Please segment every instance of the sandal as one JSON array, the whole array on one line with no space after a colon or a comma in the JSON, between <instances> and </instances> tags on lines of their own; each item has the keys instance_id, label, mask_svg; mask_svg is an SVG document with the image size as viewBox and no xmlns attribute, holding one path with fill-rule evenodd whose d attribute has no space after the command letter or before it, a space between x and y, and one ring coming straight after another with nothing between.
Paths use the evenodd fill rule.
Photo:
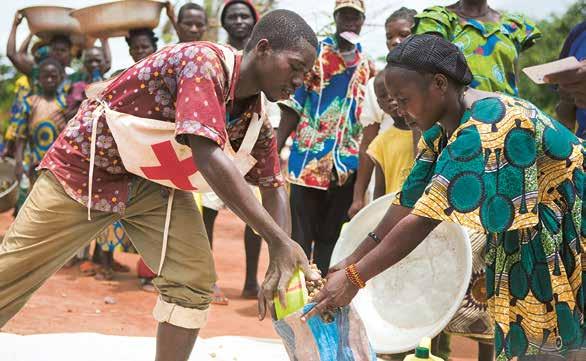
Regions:
<instances>
[{"instance_id":1,"label":"sandal","mask_svg":"<svg viewBox=\"0 0 586 361\"><path fill-rule=\"evenodd\" d=\"M92 262L88 260L82 262L79 267L79 270L83 276L93 276L96 274L96 270L98 266Z\"/></svg>"},{"instance_id":2,"label":"sandal","mask_svg":"<svg viewBox=\"0 0 586 361\"><path fill-rule=\"evenodd\" d=\"M210 303L217 305L228 305L230 300L226 297L217 284L212 285L213 292L212 297L212 302Z\"/></svg>"}]
</instances>

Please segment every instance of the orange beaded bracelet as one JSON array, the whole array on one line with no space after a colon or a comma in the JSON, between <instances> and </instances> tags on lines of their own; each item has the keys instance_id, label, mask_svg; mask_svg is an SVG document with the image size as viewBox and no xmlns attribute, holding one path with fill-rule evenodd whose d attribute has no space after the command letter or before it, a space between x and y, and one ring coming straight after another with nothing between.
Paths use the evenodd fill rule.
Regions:
<instances>
[{"instance_id":1,"label":"orange beaded bracelet","mask_svg":"<svg viewBox=\"0 0 586 361\"><path fill-rule=\"evenodd\" d=\"M356 268L355 264L351 264L345 268L345 274L352 284L359 288L364 288L366 285L364 281L363 281Z\"/></svg>"}]
</instances>

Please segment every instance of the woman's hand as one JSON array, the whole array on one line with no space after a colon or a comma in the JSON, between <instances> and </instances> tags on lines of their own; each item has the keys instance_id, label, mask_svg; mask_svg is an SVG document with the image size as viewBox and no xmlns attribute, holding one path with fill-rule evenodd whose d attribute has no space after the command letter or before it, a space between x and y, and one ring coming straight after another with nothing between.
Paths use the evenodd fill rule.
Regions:
<instances>
[{"instance_id":1,"label":"woman's hand","mask_svg":"<svg viewBox=\"0 0 586 361\"><path fill-rule=\"evenodd\" d=\"M16 27L21 24L22 20L23 20L24 16L20 10L18 10L15 14L13 22L13 26Z\"/></svg>"},{"instance_id":2,"label":"woman's hand","mask_svg":"<svg viewBox=\"0 0 586 361\"><path fill-rule=\"evenodd\" d=\"M165 6L166 12L166 14L171 21L174 22L175 22L175 14L173 4L169 1L170 2L166 2Z\"/></svg>"},{"instance_id":3,"label":"woman's hand","mask_svg":"<svg viewBox=\"0 0 586 361\"><path fill-rule=\"evenodd\" d=\"M306 323L307 320L316 315L331 309L342 307L348 305L356 295L359 289L348 279L344 270L341 270L328 274L326 284L313 301L317 304L300 318Z\"/></svg>"}]
</instances>

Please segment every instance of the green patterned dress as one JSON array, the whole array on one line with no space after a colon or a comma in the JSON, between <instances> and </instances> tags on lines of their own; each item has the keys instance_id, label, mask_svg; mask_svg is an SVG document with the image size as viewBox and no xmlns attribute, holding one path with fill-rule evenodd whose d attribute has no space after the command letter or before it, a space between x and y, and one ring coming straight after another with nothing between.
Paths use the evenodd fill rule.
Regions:
<instances>
[{"instance_id":1,"label":"green patterned dress","mask_svg":"<svg viewBox=\"0 0 586 361\"><path fill-rule=\"evenodd\" d=\"M498 23L484 22L473 19L462 19L455 13L442 6L433 6L416 15L416 34L433 33L438 35L458 46L466 58L474 78L471 87L482 90L502 92L511 95L518 95L516 71L518 59L521 52L532 46L535 40L541 36L541 32L537 29L535 23L520 15L502 14Z\"/></svg>"},{"instance_id":2,"label":"green patterned dress","mask_svg":"<svg viewBox=\"0 0 586 361\"><path fill-rule=\"evenodd\" d=\"M464 115L459 126L448 140L441 127L437 125L425 132L422 138L419 156L395 203L412 209L413 214L443 221L453 222L486 234L486 282L489 312L494 320L495 348L499 359L542 353L564 354L571 349L586 349L584 316L586 273L586 223L582 221L586 211L582 206L584 183L583 147L579 139L562 125L526 101L508 96L500 96L477 101Z\"/></svg>"}]
</instances>

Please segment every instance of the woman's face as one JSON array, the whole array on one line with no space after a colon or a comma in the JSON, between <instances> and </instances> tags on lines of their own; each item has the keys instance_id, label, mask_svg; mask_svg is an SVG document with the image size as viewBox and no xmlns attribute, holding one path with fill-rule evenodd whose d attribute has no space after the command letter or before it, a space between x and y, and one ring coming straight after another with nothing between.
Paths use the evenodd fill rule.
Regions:
<instances>
[{"instance_id":1,"label":"woman's face","mask_svg":"<svg viewBox=\"0 0 586 361\"><path fill-rule=\"evenodd\" d=\"M390 95L397 103L397 114L405 119L407 124L410 128L417 127L422 131L426 131L441 119L445 108L444 101L445 86L437 83L436 79L437 75L422 75L414 71L396 67L390 67L385 72L385 84Z\"/></svg>"},{"instance_id":2,"label":"woman's face","mask_svg":"<svg viewBox=\"0 0 586 361\"><path fill-rule=\"evenodd\" d=\"M389 51L405 40L406 38L412 34L411 30L414 24L410 21L405 19L397 19L389 22L386 26L386 44Z\"/></svg>"},{"instance_id":3,"label":"woman's face","mask_svg":"<svg viewBox=\"0 0 586 361\"><path fill-rule=\"evenodd\" d=\"M129 52L134 61L137 62L141 60L149 55L154 54L155 50L151 41L150 37L146 35L136 35L138 36L133 36L130 40Z\"/></svg>"},{"instance_id":4,"label":"woman's face","mask_svg":"<svg viewBox=\"0 0 586 361\"><path fill-rule=\"evenodd\" d=\"M241 3L234 3L225 9L224 24L225 29L230 36L236 39L246 39L251 35L255 22L254 16L251 9L248 5Z\"/></svg>"}]
</instances>

